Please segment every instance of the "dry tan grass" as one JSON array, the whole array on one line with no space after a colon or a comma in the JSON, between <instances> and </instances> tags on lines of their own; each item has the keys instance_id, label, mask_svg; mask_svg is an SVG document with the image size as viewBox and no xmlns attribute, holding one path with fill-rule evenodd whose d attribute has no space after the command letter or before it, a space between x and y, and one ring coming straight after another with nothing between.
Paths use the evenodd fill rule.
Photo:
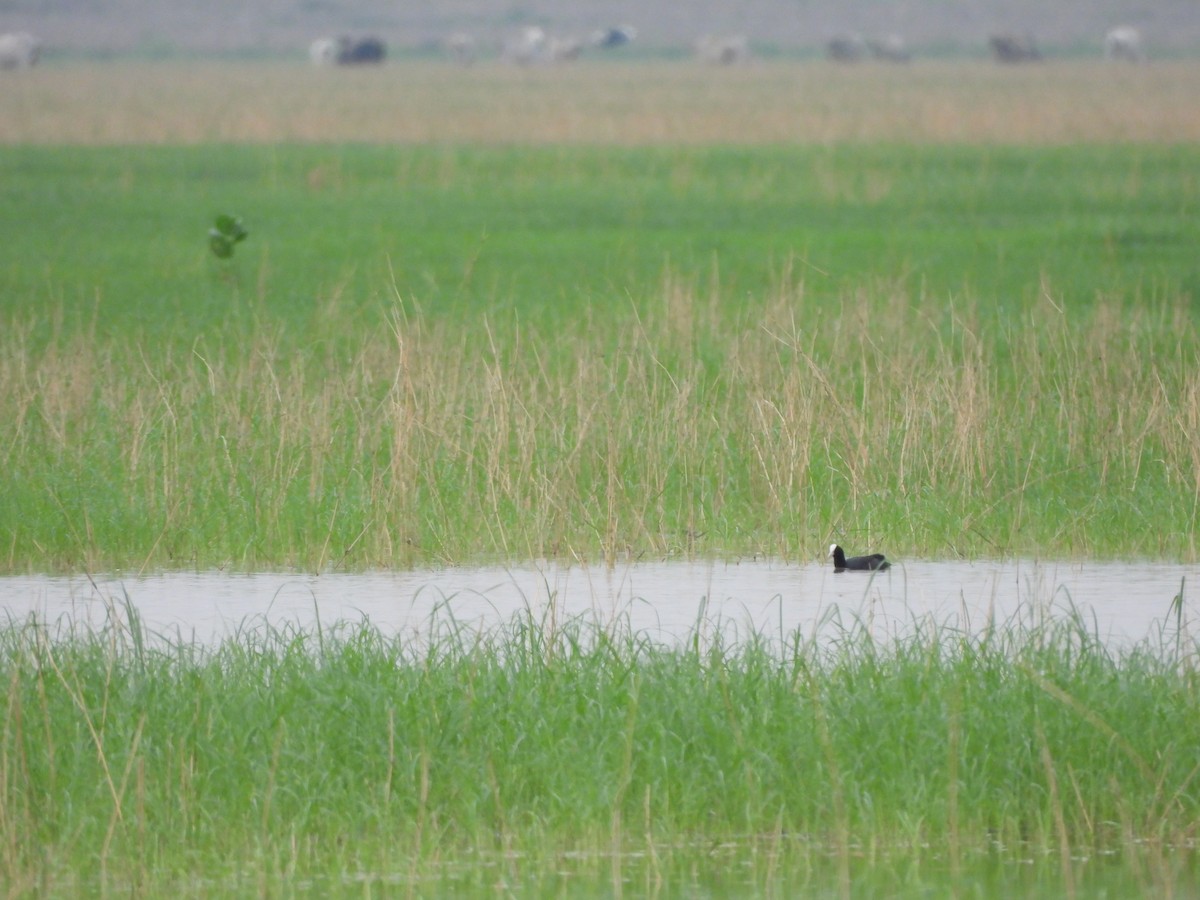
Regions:
<instances>
[{"instance_id":1,"label":"dry tan grass","mask_svg":"<svg viewBox=\"0 0 1200 900\"><path fill-rule=\"evenodd\" d=\"M1013 67L967 62L848 67L819 62L758 63L737 68L702 67L693 63L587 64L554 68L521 69L496 63L464 69L433 63L396 64L366 70L321 70L298 64L205 63L53 66L5 77L0 97L0 143L94 144L312 141L647 144L873 141L1044 144L1109 141L1182 142L1200 141L1200 62L1159 63L1138 67L1079 62Z\"/></svg>"},{"instance_id":2,"label":"dry tan grass","mask_svg":"<svg viewBox=\"0 0 1200 900\"><path fill-rule=\"evenodd\" d=\"M462 559L479 552L514 558L671 553L730 519L753 523L748 537L707 537L705 551L810 556L836 530L866 521L898 543L938 552L969 552L978 537L1018 552L1034 547L1083 554L1125 549L1195 558L1196 517L1200 514L1200 373L1194 363L1195 330L1186 307L1134 311L1105 301L1076 312L1045 300L1025 311L1028 326L990 338L975 305L946 308L940 297L900 296L891 308L864 297L847 297L830 318L841 324L816 331L808 326L829 306L795 285L746 308L742 322L729 323L721 298L675 283L663 290L661 302L619 321L591 320L546 334L505 318L471 324L406 316L398 308L359 342L352 357L319 365L271 332L223 335L156 358L123 340L68 337L34 349L19 326L0 340L0 420L13 423L0 451L4 471L50 470L52 485L85 470L96 483L121 485L121 498L149 524L130 549L82 514L77 543L109 558L91 562L158 565L193 553L226 554L238 565L297 563L323 569L332 553L368 566ZM254 558L230 547L224 532L246 533L249 520L265 542ZM1110 511L1136 499L1145 521L1131 540ZM15 540L0 568L23 566ZM38 514L56 524L65 514L53 505ZM1047 489L1063 478L1075 485L1065 493Z\"/></svg>"}]
</instances>

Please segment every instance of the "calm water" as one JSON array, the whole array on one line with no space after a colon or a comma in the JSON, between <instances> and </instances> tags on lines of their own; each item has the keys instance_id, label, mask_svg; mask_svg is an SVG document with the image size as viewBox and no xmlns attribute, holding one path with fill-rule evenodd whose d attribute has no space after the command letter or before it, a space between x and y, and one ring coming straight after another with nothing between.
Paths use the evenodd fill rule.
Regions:
<instances>
[{"instance_id":1,"label":"calm water","mask_svg":"<svg viewBox=\"0 0 1200 900\"><path fill-rule=\"evenodd\" d=\"M32 613L41 621L99 627L114 604L130 600L151 632L212 643L247 626L297 624L305 627L366 618L386 633L427 634L431 621L450 619L477 628L495 628L526 608L550 623L585 615L606 623L623 616L635 630L669 643L693 634L699 622L707 632L719 627L735 636L752 630L774 637L800 629L805 636L823 637L859 620L881 637L909 632L916 618L977 632L991 620L1067 615L1071 607L1081 611L1110 645L1126 645L1158 634L1185 577L1185 600L1200 587L1200 567L1142 563L1013 562L908 562L873 576L859 573L834 574L829 565L793 565L771 561L634 563L614 567L554 564L319 575L271 573L174 572L140 577L0 577L0 607L10 620L25 621Z\"/></svg>"}]
</instances>

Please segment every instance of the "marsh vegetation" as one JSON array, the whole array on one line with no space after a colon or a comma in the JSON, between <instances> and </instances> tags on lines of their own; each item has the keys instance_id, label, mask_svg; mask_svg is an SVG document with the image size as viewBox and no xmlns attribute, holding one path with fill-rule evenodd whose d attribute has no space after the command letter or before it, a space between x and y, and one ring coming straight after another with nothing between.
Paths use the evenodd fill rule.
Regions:
<instances>
[{"instance_id":1,"label":"marsh vegetation","mask_svg":"<svg viewBox=\"0 0 1200 900\"><path fill-rule=\"evenodd\" d=\"M727 72L665 67L652 78L614 66L563 73L413 68L407 79L273 67L63 67L33 72L0 97L0 467L0 568L7 572L191 567L357 569L503 560L752 555L815 560L834 538L903 556L1197 557L1200 410L1195 257L1200 189L1194 66L1158 66L1127 72L1052 65L1029 73L929 65L906 73L778 65ZM70 894L93 884L131 894L465 888L531 890L811 887L848 894L877 883L918 893L933 884L1059 895L1097 885L1170 893L1195 883L1194 639L1112 652L1077 618L968 636L932 626L887 647L851 627L834 650L700 640L665 650L626 630L521 618L480 637L454 630L419 648L364 624L249 631L215 648L147 641L131 605L96 633L16 621L0 634L0 675L8 687L0 730L0 860L13 891ZM208 223L227 211L252 234L227 261L208 253Z\"/></svg>"},{"instance_id":2,"label":"marsh vegetation","mask_svg":"<svg viewBox=\"0 0 1200 900\"><path fill-rule=\"evenodd\" d=\"M1193 560L1200 495L1200 373L1194 297L1198 157L1189 147L1023 149L889 146L597 149L278 147L12 149L6 156L5 285L0 360L0 459L9 475L0 494L0 564L10 571L178 566L353 568L554 557L595 560L685 553L819 559L834 538L920 556L1150 556ZM205 248L211 207L239 212L253 236L231 261L215 261Z\"/></svg>"},{"instance_id":3,"label":"marsh vegetation","mask_svg":"<svg viewBox=\"0 0 1200 900\"><path fill-rule=\"evenodd\" d=\"M235 893L308 884L321 893L481 889L673 893L681 889L760 891L872 892L880 884L916 896L942 883L981 893L1112 888L1173 893L1194 879L1196 741L1194 646L1179 656L1170 643L1113 654L1096 640L1081 617L1029 627L1021 616L973 638L925 624L900 643L878 644L862 628L850 627L831 651L794 636L783 652L751 639L732 647L699 631L678 650L651 644L621 626L541 620L532 611L480 636L444 619L431 643L386 637L367 623L306 631L249 628L216 649L148 641L131 610L116 607L108 630L71 634L29 625L0 634L0 661L9 688L0 742L1 856L11 891L68 894L90 885L141 895Z\"/></svg>"}]
</instances>

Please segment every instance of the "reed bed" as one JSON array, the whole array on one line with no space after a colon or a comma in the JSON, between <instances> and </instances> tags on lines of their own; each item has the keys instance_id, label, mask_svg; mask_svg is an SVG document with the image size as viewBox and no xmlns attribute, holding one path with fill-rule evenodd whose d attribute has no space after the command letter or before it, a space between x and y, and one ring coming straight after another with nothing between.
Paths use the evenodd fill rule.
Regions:
<instances>
[{"instance_id":1,"label":"reed bed","mask_svg":"<svg viewBox=\"0 0 1200 900\"><path fill-rule=\"evenodd\" d=\"M918 62L908 66L840 66L823 62L758 62L742 67L711 67L682 61L671 63L601 64L526 69L493 62L465 69L444 64L411 62L367 70L320 70L298 63L122 63L49 66L6 81L0 100L0 143L97 145L310 142L645 145L886 142L957 144L1059 145L1086 142L1190 143L1200 139L1200 119L1191 100L1200 90L1200 66L1193 62L1163 62L1137 67L1078 61L1008 68L985 62Z\"/></svg>"},{"instance_id":2,"label":"reed bed","mask_svg":"<svg viewBox=\"0 0 1200 900\"><path fill-rule=\"evenodd\" d=\"M4 565L96 570L114 566L363 567L549 557L590 560L690 554L813 558L836 536L928 556L1004 555L1196 557L1196 520L1200 506L1200 344L1189 308L1167 304L1141 309L1103 300L1075 310L1048 293L1009 313L884 288L842 298L833 310L789 276L768 296L737 301L670 276L650 297L631 300L627 309L538 324L503 310L477 319L434 316L396 298L372 317L332 296L310 334L295 335L253 312L189 344L166 341L158 348L82 330L37 343L31 323L6 334L0 362L0 418L9 423L0 453L11 511Z\"/></svg>"},{"instance_id":3,"label":"reed bed","mask_svg":"<svg viewBox=\"0 0 1200 900\"><path fill-rule=\"evenodd\" d=\"M922 895L936 884L970 892L1070 893L1119 886L1170 894L1195 883L1197 800L1196 646L1191 636L1113 653L1077 618L1016 617L973 639L924 621L895 643L876 644L867 629L849 624L832 645L798 634L728 645L703 627L676 649L653 644L614 621L549 624L532 610L482 635L462 629L444 613L430 622L427 639L387 637L365 622L312 631L252 626L214 648L145 634L132 607L117 605L100 632L14 622L0 632L0 678L7 687L0 731L0 859L9 893L48 896L94 891L139 895L273 892L285 885L337 893L384 889L630 890L671 896L681 889L812 890L849 895L886 886L893 896Z\"/></svg>"}]
</instances>

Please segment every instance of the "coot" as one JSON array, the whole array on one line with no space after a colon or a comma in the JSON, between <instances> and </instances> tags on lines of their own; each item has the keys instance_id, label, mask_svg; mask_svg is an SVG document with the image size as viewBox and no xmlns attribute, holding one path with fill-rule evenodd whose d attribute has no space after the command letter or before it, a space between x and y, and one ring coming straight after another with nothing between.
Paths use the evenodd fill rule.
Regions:
<instances>
[{"instance_id":1,"label":"coot","mask_svg":"<svg viewBox=\"0 0 1200 900\"><path fill-rule=\"evenodd\" d=\"M883 554L878 553L847 558L842 548L836 544L832 544L829 551L834 561L834 572L838 573L849 570L854 571L881 571L889 568L890 564Z\"/></svg>"}]
</instances>

